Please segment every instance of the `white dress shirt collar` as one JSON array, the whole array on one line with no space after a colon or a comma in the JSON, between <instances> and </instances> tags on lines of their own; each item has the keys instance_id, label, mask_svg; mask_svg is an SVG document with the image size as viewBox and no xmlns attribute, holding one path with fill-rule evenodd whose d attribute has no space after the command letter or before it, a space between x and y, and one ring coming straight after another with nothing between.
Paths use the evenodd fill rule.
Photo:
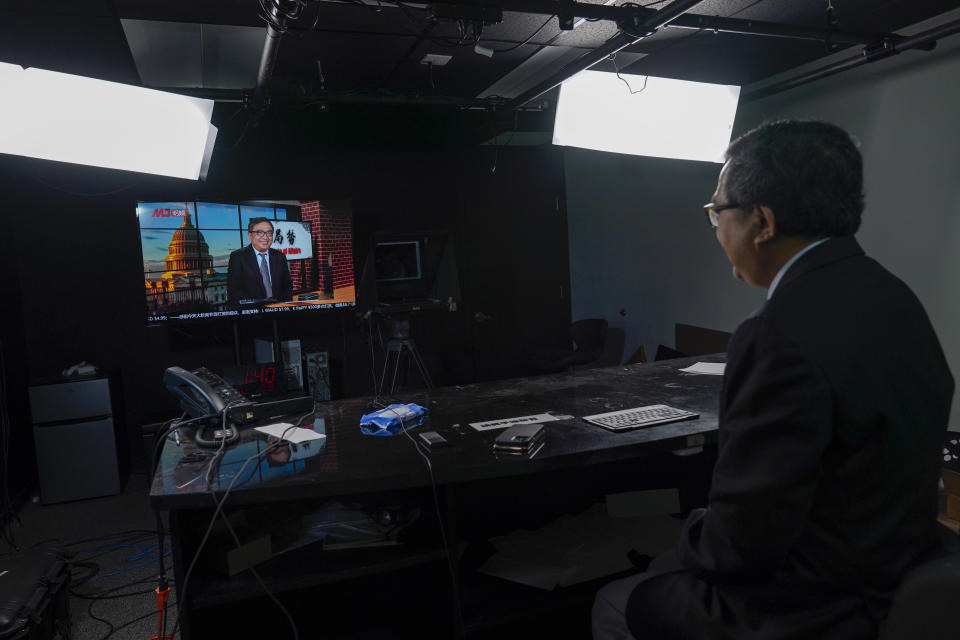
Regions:
<instances>
[{"instance_id":1,"label":"white dress shirt collar","mask_svg":"<svg viewBox=\"0 0 960 640\"><path fill-rule=\"evenodd\" d=\"M814 248L830 239L828 238L823 238L806 246L789 259L780 269L777 273L768 289L767 296L767 300L770 300L774 292L782 278L789 268L802 256Z\"/></svg>"}]
</instances>

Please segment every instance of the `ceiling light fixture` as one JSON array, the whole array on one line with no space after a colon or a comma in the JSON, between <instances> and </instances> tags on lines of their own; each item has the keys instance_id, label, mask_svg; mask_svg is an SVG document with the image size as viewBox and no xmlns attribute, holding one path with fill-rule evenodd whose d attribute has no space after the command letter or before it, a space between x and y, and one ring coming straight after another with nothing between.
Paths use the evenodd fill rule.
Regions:
<instances>
[{"instance_id":1,"label":"ceiling light fixture","mask_svg":"<svg viewBox=\"0 0 960 640\"><path fill-rule=\"evenodd\" d=\"M723 154L729 143L741 87L644 76L593 71L583 71L562 83L555 121L553 140L554 145L570 146L625 154L715 162L723 162Z\"/></svg>"},{"instance_id":2,"label":"ceiling light fixture","mask_svg":"<svg viewBox=\"0 0 960 640\"><path fill-rule=\"evenodd\" d=\"M101 80L0 62L0 90L4 97L0 104L0 152L28 157L196 180L205 178L217 132L210 123L214 101Z\"/></svg>"}]
</instances>

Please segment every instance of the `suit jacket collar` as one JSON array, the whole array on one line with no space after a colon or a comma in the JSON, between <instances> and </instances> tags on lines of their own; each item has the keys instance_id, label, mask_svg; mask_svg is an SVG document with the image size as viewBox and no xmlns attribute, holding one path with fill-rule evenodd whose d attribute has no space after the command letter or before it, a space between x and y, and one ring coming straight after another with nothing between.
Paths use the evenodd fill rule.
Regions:
<instances>
[{"instance_id":1,"label":"suit jacket collar","mask_svg":"<svg viewBox=\"0 0 960 640\"><path fill-rule=\"evenodd\" d=\"M850 236L831 237L830 240L812 249L798 259L787 271L783 276L773 296L775 298L781 290L791 282L805 274L841 260L865 254L854 237Z\"/></svg>"},{"instance_id":2,"label":"suit jacket collar","mask_svg":"<svg viewBox=\"0 0 960 640\"><path fill-rule=\"evenodd\" d=\"M770 300L766 300L749 315L746 319L753 319L762 315L771 301L779 296L785 287L791 282L809 272L844 259L864 254L864 252L852 235L834 237L812 249L802 256L785 272L774 293Z\"/></svg>"}]
</instances>

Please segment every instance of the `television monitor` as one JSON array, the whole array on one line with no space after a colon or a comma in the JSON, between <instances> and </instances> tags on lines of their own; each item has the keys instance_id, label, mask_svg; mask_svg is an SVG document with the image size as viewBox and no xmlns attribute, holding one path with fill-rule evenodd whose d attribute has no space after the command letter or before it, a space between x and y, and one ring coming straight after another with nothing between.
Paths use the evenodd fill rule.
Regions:
<instances>
[{"instance_id":1,"label":"television monitor","mask_svg":"<svg viewBox=\"0 0 960 640\"><path fill-rule=\"evenodd\" d=\"M459 283L453 242L447 231L403 231L391 232L379 231L372 234L360 281L360 303L366 309L382 312L402 312L433 308L455 310L460 298Z\"/></svg>"},{"instance_id":2,"label":"television monitor","mask_svg":"<svg viewBox=\"0 0 960 640\"><path fill-rule=\"evenodd\" d=\"M145 290L146 316L149 323L211 318L312 311L355 306L356 300L353 263L352 214L347 203L298 200L259 200L238 202L191 201L185 202L137 202ZM285 278L285 284L272 283L273 289L284 292L270 297L259 283L256 259L247 225L253 218L266 218L273 233L269 246L272 262L267 279Z\"/></svg>"},{"instance_id":3,"label":"television monitor","mask_svg":"<svg viewBox=\"0 0 960 640\"><path fill-rule=\"evenodd\" d=\"M422 276L420 253L420 244L418 240L390 241L376 242L374 246L375 274L377 282L391 282L409 280L419 280Z\"/></svg>"}]
</instances>

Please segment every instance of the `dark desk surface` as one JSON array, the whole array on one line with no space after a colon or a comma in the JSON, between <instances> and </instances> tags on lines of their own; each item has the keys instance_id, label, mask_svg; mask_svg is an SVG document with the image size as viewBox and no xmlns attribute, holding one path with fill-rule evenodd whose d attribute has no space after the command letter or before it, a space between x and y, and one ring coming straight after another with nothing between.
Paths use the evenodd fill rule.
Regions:
<instances>
[{"instance_id":1,"label":"dark desk surface","mask_svg":"<svg viewBox=\"0 0 960 640\"><path fill-rule=\"evenodd\" d=\"M414 402L429 409L428 422L409 431L412 437L424 430L435 430L448 439L450 446L428 452L435 481L439 484L521 475L546 470L595 464L715 442L720 376L686 374L677 370L698 361L723 361L722 355L697 357L445 388L397 395L395 402ZM230 494L230 504L247 504L428 486L431 478L413 442L402 434L393 437L365 436L358 427L360 416L372 410L369 397L320 403L315 416L324 420L327 439L298 449L287 463L254 458L243 471ZM210 508L213 504L204 476L211 449L200 449L187 440L179 446L167 441L151 489L151 506L163 510ZM503 429L476 431L469 423L543 413L568 417L546 424L546 445L532 458L494 456L491 443ZM650 404L666 404L700 413L700 418L617 433L584 422L579 417ZM240 441L229 448L214 477L211 488L222 494L238 474L246 460L267 448L267 437L247 426ZM303 426L313 424L308 416Z\"/></svg>"}]
</instances>

